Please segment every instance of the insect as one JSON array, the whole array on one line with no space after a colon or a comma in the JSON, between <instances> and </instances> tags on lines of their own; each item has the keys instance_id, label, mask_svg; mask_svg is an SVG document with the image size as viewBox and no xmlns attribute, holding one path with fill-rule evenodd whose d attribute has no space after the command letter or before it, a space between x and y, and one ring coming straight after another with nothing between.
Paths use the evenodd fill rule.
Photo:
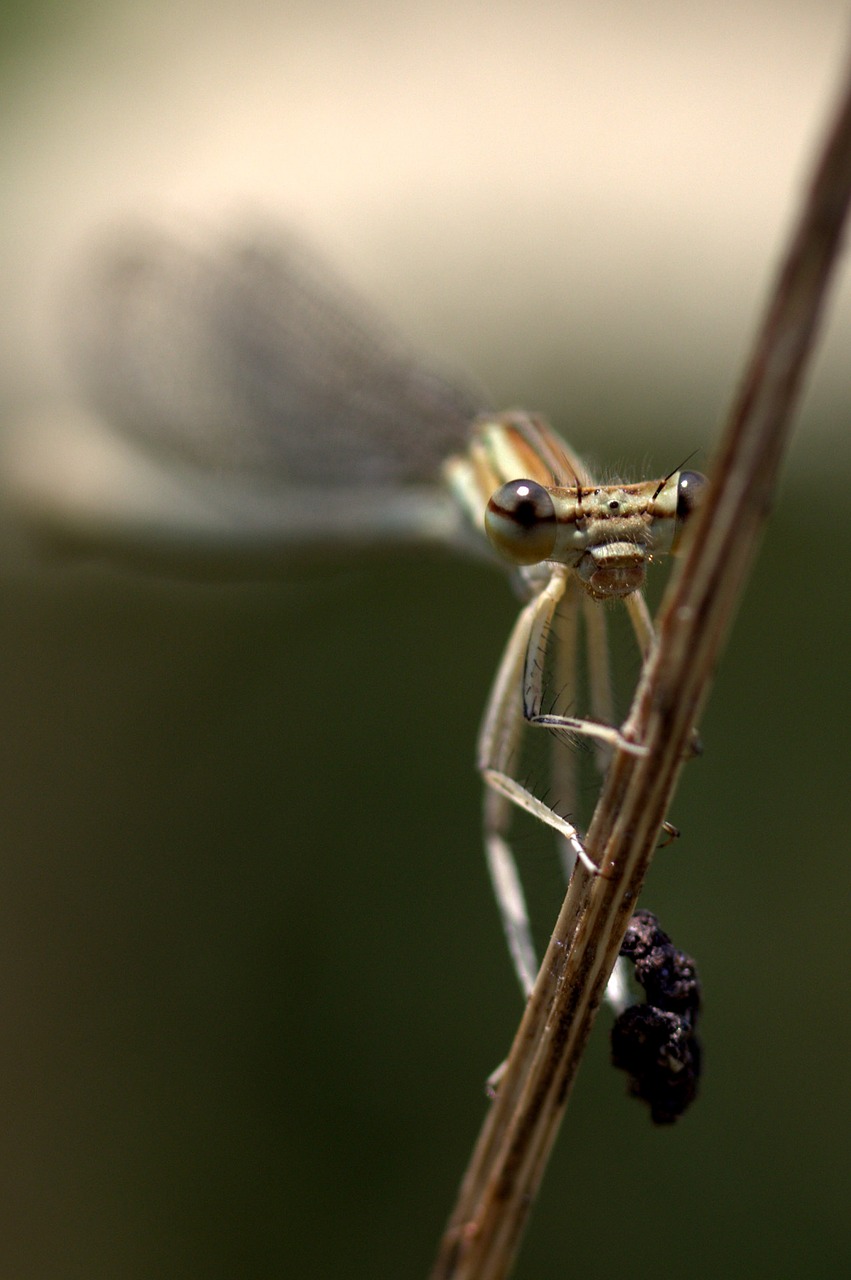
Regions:
<instances>
[{"instance_id":1,"label":"insect","mask_svg":"<svg viewBox=\"0 0 851 1280\"><path fill-rule=\"evenodd\" d=\"M484 824L488 863L515 967L524 992L530 991L537 969L526 904L508 838L512 808L519 807L556 829L567 873L576 857L594 871L574 823L513 774L515 750L525 725L593 737L602 763L621 735L614 722L603 600L623 598L642 653L652 644L653 628L640 588L651 556L673 551L703 478L685 469L654 483L597 486L577 456L539 418L523 413L477 416L484 399L434 374L297 239L268 226L212 245L145 226L117 233L90 258L73 283L66 341L85 408L69 405L64 419L11 436L2 459L2 483L12 505L43 538L182 574L269 572L302 556L404 543L436 543L509 561L524 604L500 664L481 729L477 760L486 785ZM592 719L544 712L542 702L547 652L553 652L566 686L572 680L578 616L584 617ZM553 762L560 810L573 811L572 751L557 740Z\"/></svg>"},{"instance_id":2,"label":"insect","mask_svg":"<svg viewBox=\"0 0 851 1280\"><path fill-rule=\"evenodd\" d=\"M485 783L484 836L488 864L512 959L524 994L530 993L538 972L527 907L508 837L513 807L521 808L556 830L561 840L567 874L577 858L593 873L597 872L572 821L515 775L512 765L524 725L590 736L606 747L616 744L636 751L614 724L604 601L623 598L642 655L653 642L653 627L642 592L648 562L656 555L676 551L681 533L706 481L700 473L682 469L660 480L628 484L596 485L578 457L538 418L521 412L482 419L475 427L467 454L449 459L444 468L446 479L471 521L513 567L521 596L527 600L511 633L490 694L479 737L478 766ZM554 639L567 655L562 671L572 662L580 612L585 620L593 720L542 711L546 651ZM572 754L562 746L554 758L560 804L572 795Z\"/></svg>"}]
</instances>

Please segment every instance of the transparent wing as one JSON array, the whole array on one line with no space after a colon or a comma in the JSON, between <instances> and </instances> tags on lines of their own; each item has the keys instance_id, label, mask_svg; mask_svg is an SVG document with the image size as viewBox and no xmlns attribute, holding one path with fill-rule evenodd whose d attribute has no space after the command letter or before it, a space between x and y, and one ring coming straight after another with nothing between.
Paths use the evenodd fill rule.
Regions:
<instances>
[{"instance_id":1,"label":"transparent wing","mask_svg":"<svg viewBox=\"0 0 851 1280\"><path fill-rule=\"evenodd\" d=\"M114 235L82 263L68 288L64 310L65 343L79 395L66 403L44 406L5 428L0 447L0 516L7 531L63 552L114 556L177 573L276 573L294 558L428 541L474 549L463 518L439 479L443 458L465 445L470 425L484 399L443 379L423 365L380 319L297 239L269 228L214 243L139 227Z\"/></svg>"},{"instance_id":2,"label":"transparent wing","mask_svg":"<svg viewBox=\"0 0 851 1280\"><path fill-rule=\"evenodd\" d=\"M264 484L397 484L435 480L442 458L462 445L481 400L453 386L423 366L367 306L352 294L298 239L267 230L210 247L150 230L126 233L94 255L76 281L66 315L71 359L88 401L110 424L157 452L177 454L201 467L256 475Z\"/></svg>"}]
</instances>

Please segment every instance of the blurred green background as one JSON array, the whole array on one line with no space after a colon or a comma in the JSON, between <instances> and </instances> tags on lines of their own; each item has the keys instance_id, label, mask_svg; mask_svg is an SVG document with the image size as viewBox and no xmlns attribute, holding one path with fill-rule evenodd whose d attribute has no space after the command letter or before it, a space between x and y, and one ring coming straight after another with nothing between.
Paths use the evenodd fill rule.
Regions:
<instances>
[{"instance_id":1,"label":"blurred green background","mask_svg":"<svg viewBox=\"0 0 851 1280\"><path fill-rule=\"evenodd\" d=\"M294 571L278 584L213 586L138 580L103 567L17 566L6 571L0 603L0 816L0 1276L17 1277L423 1276L486 1108L482 1081L505 1053L521 1009L480 854L480 791L473 767L475 733L495 664L516 611L508 585L494 573L436 554ZM699 1103L675 1128L656 1132L608 1064L607 1015L600 1016L516 1276L648 1277L681 1269L696 1277L847 1275L847 991L849 624L847 306L840 297L779 501L702 728L706 754L687 768L672 816L684 836L655 862L644 901L701 967L706 1074ZM617 318L586 323L581 298L560 299L561 260L549 268L552 297L522 302L521 323L492 338L493 310L453 260L438 310L429 240L488 219L455 188L440 228L409 221L404 174L396 174L400 201L371 234L396 227L387 296L410 271L398 318L423 310L446 349L506 403L531 398L584 450L621 469L661 475L694 446L709 447L773 261L777 236L760 247L757 215L733 246L693 209L691 253L713 269L743 253L753 262L744 303L721 271L718 300L665 276L666 223L637 279L623 278L621 255L589 243L579 256ZM10 84L45 101L63 39L50 7L17 12L5 59ZM6 150L11 301L22 299L33 250L23 210L49 198L47 186L29 183L31 155ZM694 5L659 56L680 74L688 43L714 49L708 6ZM779 9L790 32L789 65L807 64L809 20L797 6L743 6L755 33ZM782 126L756 112L755 151L776 160L785 200L797 181ZM335 231L369 277L368 197L360 193ZM813 133L835 71L836 30L825 24L808 126ZM8 416L40 388L8 349L2 399ZM537 281L532 221L504 228L518 275ZM718 175L718 192L760 190L777 225L776 196L757 167ZM70 183L67 210L48 200L54 224L95 222L90 184L83 199ZM559 880L543 846L532 889L556 911ZM666 332L667 382L642 348L651 318ZM489 134L482 150L511 202L511 161ZM380 52L388 10L365 4L364 31ZM726 34L745 73L759 54L744 32ZM576 84L576 43L555 46L569 89ZM413 266L396 253L406 235L425 246ZM589 6L567 6L580 47ZM632 226L637 174L616 215ZM474 244L470 250L499 277L500 255ZM24 303L4 315L13 351ZM288 7L258 6L243 21L278 18ZM102 182L100 216L113 199L118 170ZM458 342L479 308L486 332ZM591 42L606 87L607 41ZM647 311L630 317L631 287L645 294ZM464 52L472 64L497 46L472 42ZM477 33L492 17L462 5ZM495 77L516 67L509 46ZM710 319L728 303L728 328ZM609 109L631 120L629 100Z\"/></svg>"},{"instance_id":2,"label":"blurred green background","mask_svg":"<svg viewBox=\"0 0 851 1280\"><path fill-rule=\"evenodd\" d=\"M215 589L132 583L96 572L7 584L3 611L2 928L3 1267L6 1275L382 1275L423 1274L485 1107L481 1082L505 1052L521 1009L482 864L473 744L483 699L515 607L505 584L481 570L436 559L334 573L277 587ZM845 1186L847 1022L840 1006L847 958L846 753L842 729L851 712L843 659L848 607L836 596L848 556L801 556L797 519L778 513L704 723L705 756L688 768L673 816L684 836L657 859L644 900L698 961L705 986L705 1078L701 1100L674 1130L654 1131L607 1062L607 1015L596 1030L518 1273L622 1275L625 1249L636 1274L650 1276L673 1251L694 1274L840 1275L848 1241ZM542 854L534 886L555 908L560 894L553 862ZM816 547L837 540L828 516L808 528Z\"/></svg>"}]
</instances>

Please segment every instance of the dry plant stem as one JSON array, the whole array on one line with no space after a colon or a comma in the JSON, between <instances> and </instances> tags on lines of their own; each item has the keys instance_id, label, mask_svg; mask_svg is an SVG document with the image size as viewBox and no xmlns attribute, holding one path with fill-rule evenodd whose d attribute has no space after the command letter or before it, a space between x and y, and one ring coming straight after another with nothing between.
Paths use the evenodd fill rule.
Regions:
<instances>
[{"instance_id":1,"label":"dry plant stem","mask_svg":"<svg viewBox=\"0 0 851 1280\"><path fill-rule=\"evenodd\" d=\"M658 643L648 657L624 733L647 748L644 756L616 751L585 843L604 873L596 878L577 865L540 972L516 1036L496 1098L486 1118L438 1254L432 1280L495 1280L508 1274L547 1161L598 1006L644 880L699 715L767 515L802 378L814 342L851 195L851 67L833 120L715 461L712 477L684 556L669 585L658 619Z\"/></svg>"}]
</instances>

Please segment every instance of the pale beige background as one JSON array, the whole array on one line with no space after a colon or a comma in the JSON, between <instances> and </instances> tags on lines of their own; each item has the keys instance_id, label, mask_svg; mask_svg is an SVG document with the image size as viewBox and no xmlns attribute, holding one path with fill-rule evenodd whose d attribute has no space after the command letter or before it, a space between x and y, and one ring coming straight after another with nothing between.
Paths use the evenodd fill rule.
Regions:
<instances>
[{"instance_id":1,"label":"pale beige background","mask_svg":"<svg viewBox=\"0 0 851 1280\"><path fill-rule=\"evenodd\" d=\"M214 225L261 211L299 225L426 349L475 375L497 401L568 409L562 428L592 453L597 424L615 414L640 441L680 424L684 440L706 442L727 396L801 178L808 146L832 93L847 34L847 5L721 0L717 3L505 3L429 0L425 3L187 3L63 9L5 65L0 157L3 198L0 256L4 285L0 380L5 396L24 399L54 386L53 292L75 251L106 223L135 213ZM844 449L843 415L818 410L848 400L846 332L851 321L851 285L844 283L807 416L808 429Z\"/></svg>"}]
</instances>

